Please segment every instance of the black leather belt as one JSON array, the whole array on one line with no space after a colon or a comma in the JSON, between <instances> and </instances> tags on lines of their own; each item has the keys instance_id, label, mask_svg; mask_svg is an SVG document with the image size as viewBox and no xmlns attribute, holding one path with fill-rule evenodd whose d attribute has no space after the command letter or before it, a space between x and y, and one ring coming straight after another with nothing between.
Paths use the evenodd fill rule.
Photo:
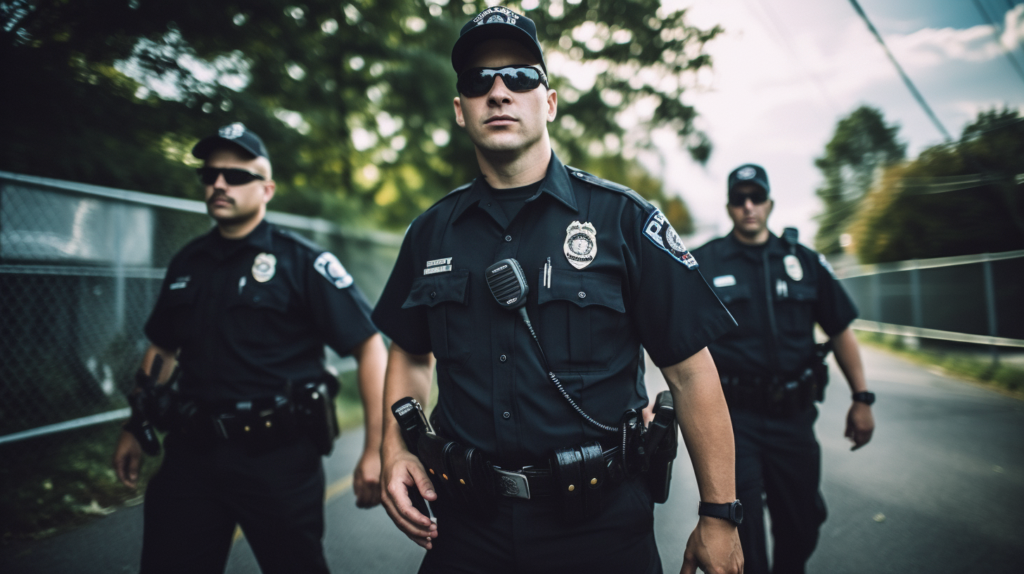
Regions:
<instances>
[{"instance_id":1,"label":"black leather belt","mask_svg":"<svg viewBox=\"0 0 1024 574\"><path fill-rule=\"evenodd\" d=\"M506 497L526 499L549 497L556 494L556 484L550 467L527 466L515 471L504 470L494 465L494 480L495 492ZM617 446L603 451L608 480L613 484L619 484L625 476L622 466L621 447Z\"/></svg>"}]
</instances>

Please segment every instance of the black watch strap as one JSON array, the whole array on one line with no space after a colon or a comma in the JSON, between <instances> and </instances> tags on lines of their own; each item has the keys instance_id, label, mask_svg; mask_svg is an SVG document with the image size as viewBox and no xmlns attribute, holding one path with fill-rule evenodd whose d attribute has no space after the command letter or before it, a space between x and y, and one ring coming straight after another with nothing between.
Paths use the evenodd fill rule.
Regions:
<instances>
[{"instance_id":1,"label":"black watch strap","mask_svg":"<svg viewBox=\"0 0 1024 574\"><path fill-rule=\"evenodd\" d=\"M743 507L739 500L730 503L715 504L713 503L699 502L698 515L719 518L730 522L737 526L741 524L743 520Z\"/></svg>"},{"instance_id":2,"label":"black watch strap","mask_svg":"<svg viewBox=\"0 0 1024 574\"><path fill-rule=\"evenodd\" d=\"M875 402L876 398L875 394L869 391L860 391L862 392L853 393L852 400L856 402L860 402L870 406Z\"/></svg>"}]
</instances>

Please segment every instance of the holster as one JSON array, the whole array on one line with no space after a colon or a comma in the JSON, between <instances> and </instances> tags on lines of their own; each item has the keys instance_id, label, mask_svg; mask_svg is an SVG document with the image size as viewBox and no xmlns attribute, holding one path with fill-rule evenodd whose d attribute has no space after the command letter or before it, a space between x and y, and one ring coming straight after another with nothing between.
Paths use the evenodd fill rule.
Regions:
<instances>
[{"instance_id":1,"label":"holster","mask_svg":"<svg viewBox=\"0 0 1024 574\"><path fill-rule=\"evenodd\" d=\"M655 416L648 428L645 438L645 449L644 468L654 503L665 503L669 496L673 463L678 451L678 423L675 416L673 399L670 391L663 391L656 397L654 412Z\"/></svg>"},{"instance_id":2,"label":"holster","mask_svg":"<svg viewBox=\"0 0 1024 574\"><path fill-rule=\"evenodd\" d=\"M340 433L332 390L330 384L331 380L337 385L337 380L333 377L325 377L320 380L316 380L292 385L291 396L295 420L299 428L309 435L316 445L321 455L327 456L332 452L335 441Z\"/></svg>"},{"instance_id":3,"label":"holster","mask_svg":"<svg viewBox=\"0 0 1024 574\"><path fill-rule=\"evenodd\" d=\"M603 507L603 490L607 479L602 447L599 441L592 441L576 446L556 449L551 456L550 465L555 484L556 496L563 511L562 517L569 522L577 522L595 517L600 513Z\"/></svg>"},{"instance_id":4,"label":"holster","mask_svg":"<svg viewBox=\"0 0 1024 574\"><path fill-rule=\"evenodd\" d=\"M825 389L829 381L828 368L826 360L828 355L832 350L832 342L830 340L824 343L815 345L815 360L811 367L814 384L814 394L813 399L817 402L822 402L825 397Z\"/></svg>"}]
</instances>

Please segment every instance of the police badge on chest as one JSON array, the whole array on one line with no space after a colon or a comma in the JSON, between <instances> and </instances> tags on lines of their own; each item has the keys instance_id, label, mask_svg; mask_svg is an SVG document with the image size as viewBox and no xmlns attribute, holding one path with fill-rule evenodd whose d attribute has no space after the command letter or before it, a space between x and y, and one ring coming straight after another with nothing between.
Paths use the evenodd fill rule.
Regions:
<instances>
[{"instance_id":1,"label":"police badge on chest","mask_svg":"<svg viewBox=\"0 0 1024 574\"><path fill-rule=\"evenodd\" d=\"M563 247L564 254L571 265L577 269L582 269L588 266L596 257L597 247L596 229L591 222L582 223L575 221L568 225L566 238Z\"/></svg>"}]
</instances>

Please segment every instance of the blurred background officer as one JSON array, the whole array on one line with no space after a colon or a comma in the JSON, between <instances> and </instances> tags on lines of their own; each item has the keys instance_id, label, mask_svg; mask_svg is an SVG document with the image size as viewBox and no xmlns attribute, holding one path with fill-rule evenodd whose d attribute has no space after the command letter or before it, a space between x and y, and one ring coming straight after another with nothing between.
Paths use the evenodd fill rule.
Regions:
<instances>
[{"instance_id":1,"label":"blurred background officer","mask_svg":"<svg viewBox=\"0 0 1024 574\"><path fill-rule=\"evenodd\" d=\"M747 574L768 573L762 502L764 494L770 514L774 544L772 573L804 573L804 565L814 549L826 512L819 489L821 457L813 426L818 413L813 401L820 400L827 374L814 342L814 324L819 324L829 338L853 394L845 432L858 449L870 440L874 426L871 407L875 395L867 391L858 345L850 327L857 311L824 258L796 241L795 229L787 229L782 239L768 231L767 220L773 208L767 174L761 166L750 164L738 167L728 178L728 213L735 225L731 233L694 250L707 277L740 326L709 345L729 404L736 441L736 487L746 514L740 532Z\"/></svg>"},{"instance_id":2,"label":"blurred background officer","mask_svg":"<svg viewBox=\"0 0 1024 574\"><path fill-rule=\"evenodd\" d=\"M706 345L734 324L696 269L697 265L660 212L629 189L563 165L552 152L546 124L556 118L557 94L548 85L534 21L504 8L492 6L464 26L451 58L458 77L455 118L474 144L482 176L446 196L412 223L373 318L392 340L385 389L386 406L410 395L425 404L436 359L439 392L433 427L445 442L445 465L431 476L405 445L394 420L386 419L382 455L383 503L397 527L428 551L419 572L662 572L653 534L653 496L642 476L616 476L623 438L618 425L625 411L647 407L641 343L668 379L707 512L734 510L733 441L724 398ZM685 571L693 572L699 561L710 572L740 572L743 563L734 523L705 515L689 539ZM546 360L518 314L499 305L484 279L491 264L513 257L522 265L529 288L525 308L534 322ZM437 524L413 507L406 488L416 488L432 505ZM549 367L581 412L575 410L547 376Z\"/></svg>"},{"instance_id":3,"label":"blurred background officer","mask_svg":"<svg viewBox=\"0 0 1024 574\"><path fill-rule=\"evenodd\" d=\"M294 406L305 383L338 383L325 369L324 345L358 360L358 378L366 415L366 447L353 476L358 506L370 508L379 502L379 451L386 349L369 317L370 306L337 258L303 238L263 220L275 189L267 150L259 137L237 122L198 143L191 153L205 162L198 171L215 229L186 246L173 258L145 332L151 343L141 368L148 373L156 355L163 359L161 380L167 379L177 358L182 373L177 395L163 425L169 428L163 465L146 490L142 572L223 572L236 524L241 526L264 573L328 572L322 549L325 482L321 456L334 439L318 435L323 421L303 417ZM139 441L130 432L123 432L116 447L114 466L123 484L135 488L141 454ZM326 399L314 390L304 399Z\"/></svg>"}]
</instances>

